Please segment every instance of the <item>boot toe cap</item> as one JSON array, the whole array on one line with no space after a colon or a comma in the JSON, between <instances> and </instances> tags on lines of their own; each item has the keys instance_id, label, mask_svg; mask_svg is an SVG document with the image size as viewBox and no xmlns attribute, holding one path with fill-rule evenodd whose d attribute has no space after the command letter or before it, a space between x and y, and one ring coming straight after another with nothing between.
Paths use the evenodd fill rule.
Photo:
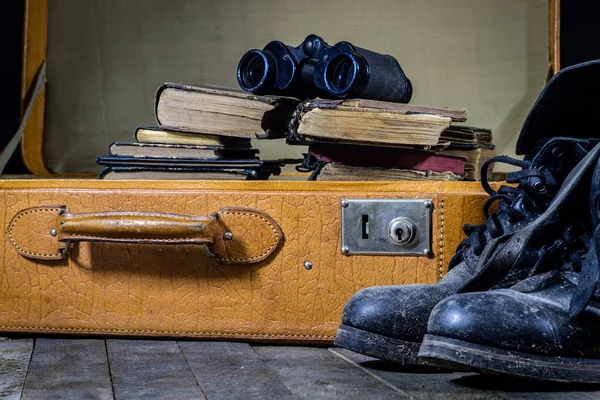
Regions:
<instances>
[{"instance_id":1,"label":"boot toe cap","mask_svg":"<svg viewBox=\"0 0 600 400\"><path fill-rule=\"evenodd\" d=\"M429 315L435 305L447 295L435 285L404 285L402 286L387 286L371 287L357 292L348 302L344 308L342 320L342 324L362 330L393 338L407 341L420 342L426 332Z\"/></svg>"},{"instance_id":2,"label":"boot toe cap","mask_svg":"<svg viewBox=\"0 0 600 400\"><path fill-rule=\"evenodd\" d=\"M564 328L568 329L567 325L560 323L565 320L564 310L557 305L541 302L529 295L509 290L495 290L490 292L470 293L451 296L437 304L430 315L427 334L446 337L481 345L517 351L551 354L558 354L562 352L561 338L568 337L568 332L563 332Z\"/></svg>"}]
</instances>

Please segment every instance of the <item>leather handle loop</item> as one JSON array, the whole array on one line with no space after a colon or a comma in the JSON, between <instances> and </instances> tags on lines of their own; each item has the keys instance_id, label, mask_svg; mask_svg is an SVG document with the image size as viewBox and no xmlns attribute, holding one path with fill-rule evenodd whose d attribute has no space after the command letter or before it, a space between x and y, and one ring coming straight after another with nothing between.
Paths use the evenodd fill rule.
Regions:
<instances>
[{"instance_id":1,"label":"leather handle loop","mask_svg":"<svg viewBox=\"0 0 600 400\"><path fill-rule=\"evenodd\" d=\"M62 242L98 241L107 242L154 243L159 244L212 243L214 237L225 233L223 227L219 224L215 215L198 217L169 214L125 212L107 212L103 213L75 214L66 213L60 216L57 232L58 240Z\"/></svg>"},{"instance_id":2,"label":"leather handle loop","mask_svg":"<svg viewBox=\"0 0 600 400\"><path fill-rule=\"evenodd\" d=\"M218 262L232 264L248 264L262 261L274 253L283 240L283 232L276 222L265 212L251 208L227 207L219 209L216 213L206 216L194 216L158 213L128 212L107 212L71 214L67 207L63 206L41 206L22 210L13 217L7 228L7 237L18 253L27 258L45 260L54 260L65 259L72 242L110 242L163 245L170 244L203 244L207 255L216 258Z\"/></svg>"}]
</instances>

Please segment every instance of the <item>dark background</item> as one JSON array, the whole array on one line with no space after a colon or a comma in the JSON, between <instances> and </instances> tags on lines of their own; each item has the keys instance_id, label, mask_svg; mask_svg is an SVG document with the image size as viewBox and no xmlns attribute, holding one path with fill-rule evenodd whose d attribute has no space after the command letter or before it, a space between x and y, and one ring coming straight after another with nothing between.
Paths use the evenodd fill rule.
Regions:
<instances>
[{"instance_id":1,"label":"dark background","mask_svg":"<svg viewBox=\"0 0 600 400\"><path fill-rule=\"evenodd\" d=\"M3 82L2 105L0 109L0 125L2 129L0 136L0 149L4 147L18 128L21 114L20 105L21 66L23 43L23 32L24 0L12 0L0 5L0 14L2 18L0 25L0 35L2 39L4 60L0 64L0 71ZM561 3L561 66L564 67L592 59L600 59L600 46L598 42L600 35L600 25L598 21L600 13L600 2L596 0L568 0ZM19 151L15 153L4 172L8 174L17 174L26 173Z\"/></svg>"},{"instance_id":2,"label":"dark background","mask_svg":"<svg viewBox=\"0 0 600 400\"><path fill-rule=\"evenodd\" d=\"M596 0L561 0L561 68L587 61L595 59L600 59L600 23L600 1Z\"/></svg>"},{"instance_id":3,"label":"dark background","mask_svg":"<svg viewBox=\"0 0 600 400\"><path fill-rule=\"evenodd\" d=\"M21 61L22 57L24 1L20 0L10 0L0 5L0 14L2 21L0 25L0 36L3 49L3 59L0 63L0 71L2 79L2 101L0 109L0 149L4 148L19 127L20 115ZM21 160L20 151L16 151L3 173L10 174L21 174L28 173Z\"/></svg>"}]
</instances>

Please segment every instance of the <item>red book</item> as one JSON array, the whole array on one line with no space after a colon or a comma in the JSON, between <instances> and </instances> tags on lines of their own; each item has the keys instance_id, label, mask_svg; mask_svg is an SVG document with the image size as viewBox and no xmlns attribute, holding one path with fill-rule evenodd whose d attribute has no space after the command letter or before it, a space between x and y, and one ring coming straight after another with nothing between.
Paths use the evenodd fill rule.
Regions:
<instances>
[{"instance_id":1,"label":"red book","mask_svg":"<svg viewBox=\"0 0 600 400\"><path fill-rule=\"evenodd\" d=\"M439 154L425 151L410 149L386 147L359 146L334 144L312 143L309 148L309 153L319 161L328 163L335 162L365 167L376 167L425 171L446 172L451 172L460 175L465 174L465 167L466 159L461 157L449 156Z\"/></svg>"}]
</instances>

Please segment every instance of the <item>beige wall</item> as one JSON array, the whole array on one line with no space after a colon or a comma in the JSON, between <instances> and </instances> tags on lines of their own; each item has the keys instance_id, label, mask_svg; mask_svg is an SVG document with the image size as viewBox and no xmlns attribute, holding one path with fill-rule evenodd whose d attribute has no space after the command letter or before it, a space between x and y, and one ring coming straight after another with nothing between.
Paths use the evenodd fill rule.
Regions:
<instances>
[{"instance_id":1,"label":"beige wall","mask_svg":"<svg viewBox=\"0 0 600 400\"><path fill-rule=\"evenodd\" d=\"M49 167L58 172L96 171L95 156L106 152L111 141L131 140L138 125L153 125L153 96L157 87L165 81L236 86L235 69L241 55L250 48L261 48L274 38L297 46L309 32L318 34L331 44L341 40L397 57L414 86L413 104L468 108L470 115L468 124L493 128L499 153L512 153L520 125L544 84L548 66L548 35L547 0L319 0L286 1L264 0L244 1L222 0L51 0L49 4L49 101L46 131L45 156ZM304 149L288 146L282 141L256 143L262 150L262 158L294 157Z\"/></svg>"}]
</instances>

